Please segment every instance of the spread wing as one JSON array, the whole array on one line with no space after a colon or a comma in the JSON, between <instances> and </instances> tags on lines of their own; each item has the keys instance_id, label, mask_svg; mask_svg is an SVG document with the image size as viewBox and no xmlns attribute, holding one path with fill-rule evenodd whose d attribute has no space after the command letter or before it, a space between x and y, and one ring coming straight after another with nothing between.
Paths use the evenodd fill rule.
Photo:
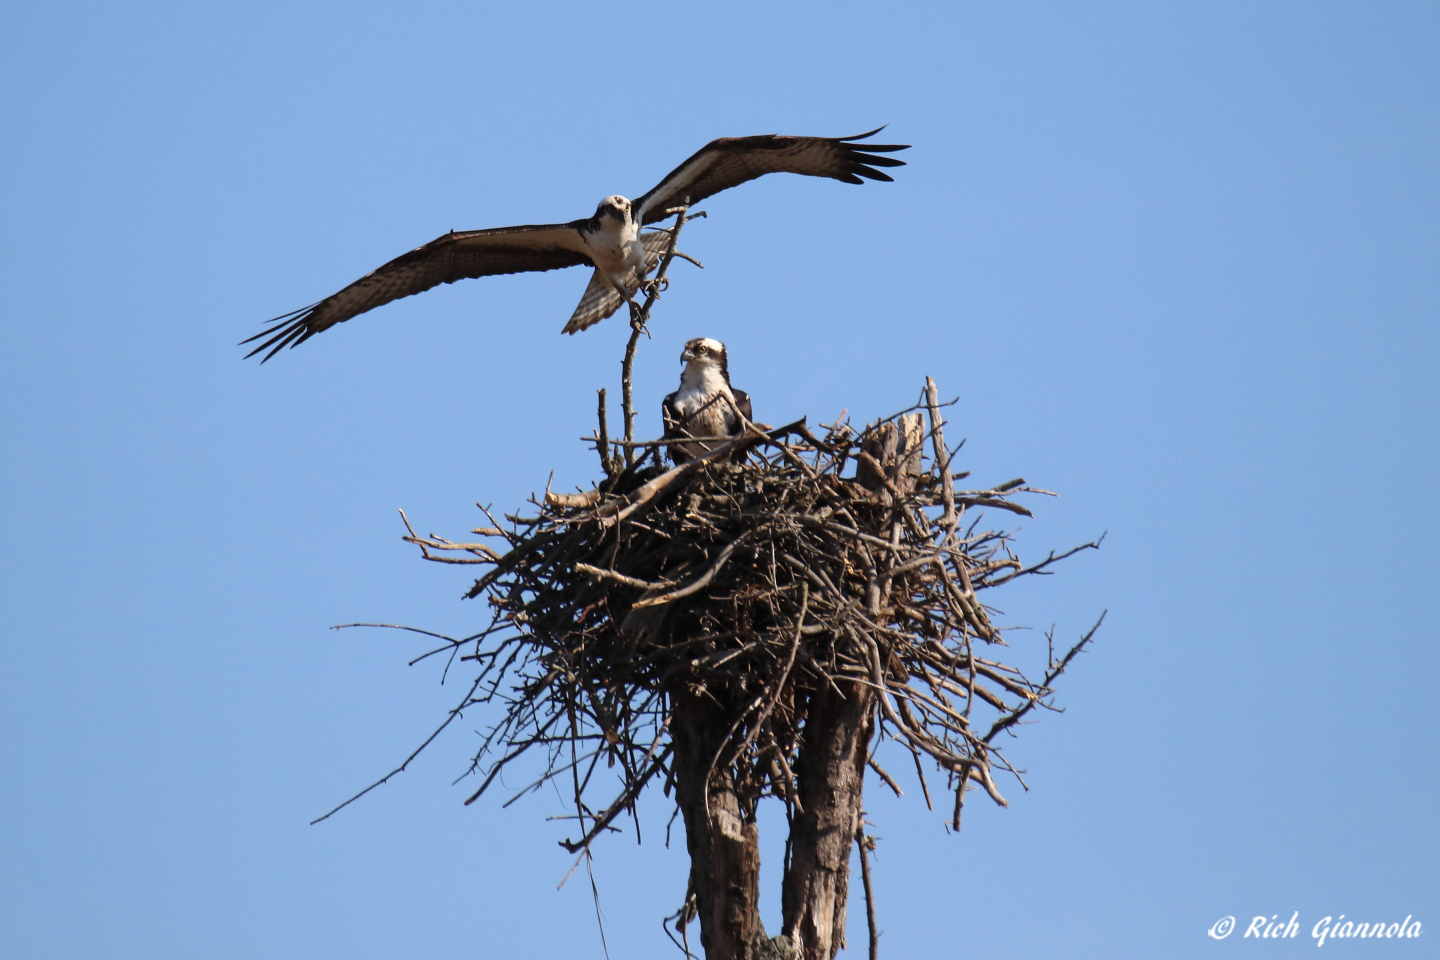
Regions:
<instances>
[{"instance_id":1,"label":"spread wing","mask_svg":"<svg viewBox=\"0 0 1440 960\"><path fill-rule=\"evenodd\" d=\"M616 312L625 302L605 274L597 269L593 273L590 281L571 317L561 332L572 334L586 329ZM641 239L645 252L645 268L647 273L653 273L668 244L670 233L667 229L642 234ZM633 298L639 289L640 278L631 270L625 278L624 285L629 296Z\"/></svg>"},{"instance_id":2,"label":"spread wing","mask_svg":"<svg viewBox=\"0 0 1440 960\"><path fill-rule=\"evenodd\" d=\"M543 271L591 263L577 229L587 221L581 220L566 224L520 226L446 234L389 262L335 294L315 304L273 319L269 327L241 343L264 339L246 358L267 350L263 363L284 347L294 347L327 328L392 301L461 279L533 271Z\"/></svg>"},{"instance_id":3,"label":"spread wing","mask_svg":"<svg viewBox=\"0 0 1440 960\"><path fill-rule=\"evenodd\" d=\"M890 182L893 178L875 167L903 166L905 162L891 157L878 155L908 149L908 145L857 144L880 131L883 127L864 134L842 138L828 138L769 135L716 139L689 158L634 204L642 225L665 219L665 210L683 203L687 196L692 205L717 193L769 173L791 173L824 177L861 185L865 179Z\"/></svg>"}]
</instances>

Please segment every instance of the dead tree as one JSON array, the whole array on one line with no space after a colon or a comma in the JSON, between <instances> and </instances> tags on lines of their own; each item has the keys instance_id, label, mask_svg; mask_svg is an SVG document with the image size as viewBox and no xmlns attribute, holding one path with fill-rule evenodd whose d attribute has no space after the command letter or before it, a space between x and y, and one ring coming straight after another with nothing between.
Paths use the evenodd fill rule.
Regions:
<instances>
[{"instance_id":1,"label":"dead tree","mask_svg":"<svg viewBox=\"0 0 1440 960\"><path fill-rule=\"evenodd\" d=\"M466 694L440 729L465 711L488 708L492 719L469 771L481 779L467 804L484 795L502 771L538 757L536 777L517 797L553 780L566 786L576 831L562 846L583 859L601 835L632 819L638 832L637 799L647 785L658 784L683 818L692 871L672 935L688 956L694 921L708 960L783 957L830 960L845 943L851 849L859 844L873 957L878 946L862 811L866 770L898 794L900 785L875 757L887 741L909 754L927 806L934 777L954 797L949 824L958 831L967 791L976 787L1004 806L998 775L1024 780L1003 752L1003 738L1037 707L1052 709L1053 684L1092 638L1098 623L1060 656L1049 645L1044 670L1033 678L996 657L1007 645L981 592L1038 573L1098 540L1025 566L1012 549L1011 535L986 521L993 515L1031 515L1015 496L1045 493L1019 479L982 489L956 489L969 473L954 473L936 386L928 380L918 405L857 432L841 421L812 434L804 419L772 430L755 425L680 466L665 468L662 441L635 441L628 373L659 283L643 305L633 304L625 367L625 440L607 437L603 392L595 444L605 478L586 491L532 497L532 513L488 519L468 542L407 532L427 560L487 567L466 596L486 601L490 624L470 637L445 638L425 656L444 654L475 667ZM790 826L782 883L782 929L772 938L760 923L757 805L768 797L785 805Z\"/></svg>"}]
</instances>

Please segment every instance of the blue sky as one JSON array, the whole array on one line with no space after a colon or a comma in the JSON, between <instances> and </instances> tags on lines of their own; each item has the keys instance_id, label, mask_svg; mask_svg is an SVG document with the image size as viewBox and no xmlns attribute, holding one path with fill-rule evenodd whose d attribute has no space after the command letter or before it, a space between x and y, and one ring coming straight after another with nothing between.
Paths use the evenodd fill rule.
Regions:
<instances>
[{"instance_id":1,"label":"blue sky","mask_svg":"<svg viewBox=\"0 0 1440 960\"><path fill-rule=\"evenodd\" d=\"M558 335L587 278L578 271L468 282L383 307L258 367L234 346L269 317L317 299L445 230L573 219L611 192L636 196L710 138L768 132L845 135L889 123L884 139L913 144L893 185L772 177L712 199L682 245L708 268L679 265L636 369L644 432L655 433L684 339L722 338L762 420L869 418L909 405L928 373L958 402L949 428L979 482L1021 477L1060 493L1018 531L1025 558L1109 532L1103 551L992 599L1011 621L1074 637L1107 608L1105 629L1060 688L1066 713L1026 728L1010 750L1032 785L1001 811L973 799L958 837L916 796L869 795L885 956L1221 957L1259 949L1204 934L1219 917L1300 913L1302 936L1268 951L1311 949L1310 926L1325 915L1424 922L1426 940L1326 944L1357 956L1423 956L1440 929L1437 656L1437 189L1440 11L1425 3L601 4L10 4L0 15L0 323L0 512L7 535L0 559L0 953L19 958L602 957L587 880L554 889L569 867L554 795L463 807L462 773L480 718L440 740L409 772L319 827L307 822L401 759L459 694L402 634L327 629L362 619L468 632L482 611L461 601L465 572L422 563L400 539L399 506L423 529L456 535L475 525L477 499L509 510L545 484L588 485L594 388L617 388L623 324ZM675 956L658 925L684 895L684 847L664 848L665 807L645 807L646 843L612 837L594 866L613 957ZM779 918L773 869L765 919ZM779 859L773 811L765 856Z\"/></svg>"}]
</instances>

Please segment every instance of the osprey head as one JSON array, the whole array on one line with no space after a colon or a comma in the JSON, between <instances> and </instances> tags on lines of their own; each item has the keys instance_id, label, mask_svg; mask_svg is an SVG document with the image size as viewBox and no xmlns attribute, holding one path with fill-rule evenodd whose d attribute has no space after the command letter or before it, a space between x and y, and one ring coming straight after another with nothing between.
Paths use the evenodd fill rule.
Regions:
<instances>
[{"instance_id":1,"label":"osprey head","mask_svg":"<svg viewBox=\"0 0 1440 960\"><path fill-rule=\"evenodd\" d=\"M717 363L723 367L726 363L726 347L722 342L709 338L694 338L686 343L681 355L681 362L688 363L695 361Z\"/></svg>"},{"instance_id":2,"label":"osprey head","mask_svg":"<svg viewBox=\"0 0 1440 960\"><path fill-rule=\"evenodd\" d=\"M595 215L597 219L604 216L609 216L623 222L629 219L632 204L630 200L620 195L613 195L602 199L599 204Z\"/></svg>"}]
</instances>

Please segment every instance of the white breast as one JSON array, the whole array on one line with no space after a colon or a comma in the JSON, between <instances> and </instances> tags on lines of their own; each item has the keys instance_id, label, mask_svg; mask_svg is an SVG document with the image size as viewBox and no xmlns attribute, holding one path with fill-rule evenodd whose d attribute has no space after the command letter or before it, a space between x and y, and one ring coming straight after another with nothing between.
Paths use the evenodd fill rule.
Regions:
<instances>
[{"instance_id":1,"label":"white breast","mask_svg":"<svg viewBox=\"0 0 1440 960\"><path fill-rule=\"evenodd\" d=\"M685 429L692 436L727 436L733 434L738 426L733 407L725 398L734 399L732 391L716 366L706 364L696 369L696 365L689 365L682 376L682 383L675 399L675 408L685 420ZM700 445L699 450L709 449L713 444Z\"/></svg>"},{"instance_id":2,"label":"white breast","mask_svg":"<svg viewBox=\"0 0 1440 960\"><path fill-rule=\"evenodd\" d=\"M687 369L676 397L675 406L682 416L692 416L719 394L733 399L733 393L716 367L705 367L696 376L692 370ZM733 419L733 414L728 403L722 400L712 404L711 409L719 409L723 411L727 422Z\"/></svg>"},{"instance_id":3,"label":"white breast","mask_svg":"<svg viewBox=\"0 0 1440 960\"><path fill-rule=\"evenodd\" d=\"M599 230L592 233L581 232L594 263L598 268L610 274L619 275L644 264L644 251L638 235L639 231L634 223L627 224L610 217L602 217Z\"/></svg>"}]
</instances>

